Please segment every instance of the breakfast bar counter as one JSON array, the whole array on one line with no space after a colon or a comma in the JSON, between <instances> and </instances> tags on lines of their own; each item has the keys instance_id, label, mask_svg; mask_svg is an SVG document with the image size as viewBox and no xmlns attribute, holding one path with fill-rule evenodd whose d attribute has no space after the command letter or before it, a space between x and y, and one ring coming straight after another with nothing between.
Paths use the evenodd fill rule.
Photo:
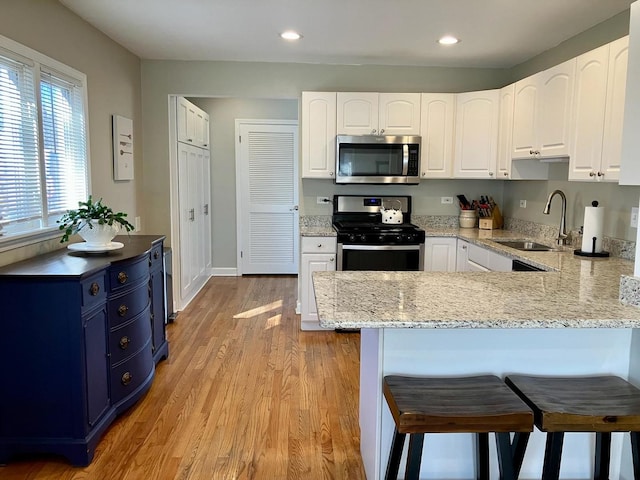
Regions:
<instances>
[{"instance_id":1,"label":"breakfast bar counter","mask_svg":"<svg viewBox=\"0 0 640 480\"><path fill-rule=\"evenodd\" d=\"M320 323L325 328L361 329L360 404L361 451L368 480L380 479L384 475L393 429L393 421L382 395L382 378L390 374L427 375L511 374L578 375L615 374L640 385L640 309L620 302L620 279L633 274L633 262L617 258L595 259L575 256L569 247L557 252L515 252L487 239L471 239L487 248L545 267L549 272L375 272L351 271L315 273L313 278ZM426 436L421 478L470 478L474 476L471 433ZM592 478L593 434L577 433L566 435L560 478ZM540 478L544 449L544 435L537 431L532 435L520 478ZM630 468L628 439L617 433L612 438L612 478L633 478ZM491 464L492 474L497 474L497 464Z\"/></svg>"}]
</instances>

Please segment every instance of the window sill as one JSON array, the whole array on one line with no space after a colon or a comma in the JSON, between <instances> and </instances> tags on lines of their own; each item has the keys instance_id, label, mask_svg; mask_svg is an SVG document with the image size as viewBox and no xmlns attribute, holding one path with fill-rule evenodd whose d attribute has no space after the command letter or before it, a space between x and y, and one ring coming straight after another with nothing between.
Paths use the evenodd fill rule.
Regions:
<instances>
[{"instance_id":1,"label":"window sill","mask_svg":"<svg viewBox=\"0 0 640 480\"><path fill-rule=\"evenodd\" d=\"M12 250L42 242L58 238L62 235L57 227L51 227L53 228L44 229L34 232L11 235L4 235L0 236L0 253Z\"/></svg>"}]
</instances>

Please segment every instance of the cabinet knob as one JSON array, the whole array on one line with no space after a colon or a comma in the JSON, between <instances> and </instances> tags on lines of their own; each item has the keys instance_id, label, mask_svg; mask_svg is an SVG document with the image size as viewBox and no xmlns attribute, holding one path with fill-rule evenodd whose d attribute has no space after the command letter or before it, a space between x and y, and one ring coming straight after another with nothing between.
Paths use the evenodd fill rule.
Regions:
<instances>
[{"instance_id":1,"label":"cabinet knob","mask_svg":"<svg viewBox=\"0 0 640 480\"><path fill-rule=\"evenodd\" d=\"M153 258L157 260L159 257L160 256L158 251L155 251L153 255Z\"/></svg>"},{"instance_id":2,"label":"cabinet knob","mask_svg":"<svg viewBox=\"0 0 640 480\"><path fill-rule=\"evenodd\" d=\"M594 177L596 175L595 172L591 171L589 174L590 177Z\"/></svg>"},{"instance_id":3,"label":"cabinet knob","mask_svg":"<svg viewBox=\"0 0 640 480\"><path fill-rule=\"evenodd\" d=\"M422 176L425 177L426 176L426 172L422 172Z\"/></svg>"},{"instance_id":4,"label":"cabinet knob","mask_svg":"<svg viewBox=\"0 0 640 480\"><path fill-rule=\"evenodd\" d=\"M489 176L492 177L494 176L494 172L489 172Z\"/></svg>"},{"instance_id":5,"label":"cabinet knob","mask_svg":"<svg viewBox=\"0 0 640 480\"><path fill-rule=\"evenodd\" d=\"M121 379L121 383L126 386L126 385L130 384L133 379L133 377L131 373L130 372L126 372L122 375Z\"/></svg>"},{"instance_id":6,"label":"cabinet knob","mask_svg":"<svg viewBox=\"0 0 640 480\"><path fill-rule=\"evenodd\" d=\"M334 172L329 172L329 176L333 176L334 174Z\"/></svg>"},{"instance_id":7,"label":"cabinet knob","mask_svg":"<svg viewBox=\"0 0 640 480\"><path fill-rule=\"evenodd\" d=\"M508 177L508 173L506 171L505 173L504 171L503 176Z\"/></svg>"},{"instance_id":8,"label":"cabinet knob","mask_svg":"<svg viewBox=\"0 0 640 480\"><path fill-rule=\"evenodd\" d=\"M334 262L334 257L332 257L328 260L331 262Z\"/></svg>"},{"instance_id":9,"label":"cabinet knob","mask_svg":"<svg viewBox=\"0 0 640 480\"><path fill-rule=\"evenodd\" d=\"M94 281L91 285L89 290L91 295L94 296L95 296L99 293L100 289L99 284L95 282Z\"/></svg>"},{"instance_id":10,"label":"cabinet knob","mask_svg":"<svg viewBox=\"0 0 640 480\"><path fill-rule=\"evenodd\" d=\"M598 178L599 177L605 176L604 175L604 173L599 171L597 173Z\"/></svg>"},{"instance_id":11,"label":"cabinet knob","mask_svg":"<svg viewBox=\"0 0 640 480\"><path fill-rule=\"evenodd\" d=\"M128 275L124 272L119 272L118 276L117 277L119 283L122 284L126 283L128 279Z\"/></svg>"},{"instance_id":12,"label":"cabinet knob","mask_svg":"<svg viewBox=\"0 0 640 480\"><path fill-rule=\"evenodd\" d=\"M371 132L372 135L375 135L377 131L376 129L373 129Z\"/></svg>"},{"instance_id":13,"label":"cabinet knob","mask_svg":"<svg viewBox=\"0 0 640 480\"><path fill-rule=\"evenodd\" d=\"M379 133L381 136L385 131L385 129L381 129Z\"/></svg>"},{"instance_id":14,"label":"cabinet knob","mask_svg":"<svg viewBox=\"0 0 640 480\"><path fill-rule=\"evenodd\" d=\"M324 245L320 243L320 244L317 245L317 248L320 248Z\"/></svg>"},{"instance_id":15,"label":"cabinet knob","mask_svg":"<svg viewBox=\"0 0 640 480\"><path fill-rule=\"evenodd\" d=\"M123 350L126 350L128 347L130 343L130 339L128 336L124 336L120 339L119 343L119 347Z\"/></svg>"},{"instance_id":16,"label":"cabinet knob","mask_svg":"<svg viewBox=\"0 0 640 480\"><path fill-rule=\"evenodd\" d=\"M127 314L129 307L123 304L118 308L118 314L120 317L124 317Z\"/></svg>"}]
</instances>

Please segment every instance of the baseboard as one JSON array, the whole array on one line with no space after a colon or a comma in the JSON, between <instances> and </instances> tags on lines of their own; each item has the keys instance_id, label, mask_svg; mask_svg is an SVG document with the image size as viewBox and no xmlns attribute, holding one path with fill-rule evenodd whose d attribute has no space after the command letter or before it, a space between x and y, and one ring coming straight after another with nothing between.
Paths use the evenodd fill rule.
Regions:
<instances>
[{"instance_id":1,"label":"baseboard","mask_svg":"<svg viewBox=\"0 0 640 480\"><path fill-rule=\"evenodd\" d=\"M211 275L214 276L238 276L238 273L237 268L212 268L211 271Z\"/></svg>"}]
</instances>

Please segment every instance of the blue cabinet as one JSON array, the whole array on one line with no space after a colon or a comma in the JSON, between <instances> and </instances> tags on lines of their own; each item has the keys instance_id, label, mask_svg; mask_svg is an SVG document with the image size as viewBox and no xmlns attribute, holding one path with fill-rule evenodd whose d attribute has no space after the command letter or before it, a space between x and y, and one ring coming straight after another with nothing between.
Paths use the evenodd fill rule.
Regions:
<instances>
[{"instance_id":1,"label":"blue cabinet","mask_svg":"<svg viewBox=\"0 0 640 480\"><path fill-rule=\"evenodd\" d=\"M0 332L0 373L3 383L0 399L0 463L5 463L16 454L45 452L63 455L76 465L89 465L102 434L119 414L139 400L150 387L155 374L155 363L168 355L164 321L164 297L162 261L154 263L153 252L162 252L163 236L123 236L116 239L126 244L124 249L100 256L62 250L0 268Z\"/></svg>"}]
</instances>

